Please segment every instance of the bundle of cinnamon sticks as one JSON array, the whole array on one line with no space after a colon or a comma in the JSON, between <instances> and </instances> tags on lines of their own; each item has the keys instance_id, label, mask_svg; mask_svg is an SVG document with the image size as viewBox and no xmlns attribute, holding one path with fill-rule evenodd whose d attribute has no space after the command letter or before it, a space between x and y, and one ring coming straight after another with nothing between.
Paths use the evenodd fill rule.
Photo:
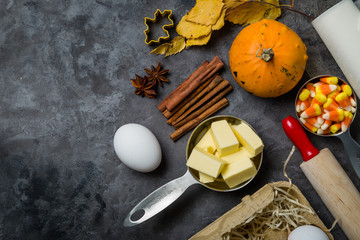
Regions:
<instances>
[{"instance_id":1,"label":"bundle of cinnamon sticks","mask_svg":"<svg viewBox=\"0 0 360 240\"><path fill-rule=\"evenodd\" d=\"M173 141L175 141L192 129L202 121L216 112L228 105L228 101L225 97L232 89L228 81L222 78L218 73L224 64L217 55L211 62L206 61L185 80L158 105L158 108L168 120L167 123L171 125L176 129L170 136Z\"/></svg>"}]
</instances>

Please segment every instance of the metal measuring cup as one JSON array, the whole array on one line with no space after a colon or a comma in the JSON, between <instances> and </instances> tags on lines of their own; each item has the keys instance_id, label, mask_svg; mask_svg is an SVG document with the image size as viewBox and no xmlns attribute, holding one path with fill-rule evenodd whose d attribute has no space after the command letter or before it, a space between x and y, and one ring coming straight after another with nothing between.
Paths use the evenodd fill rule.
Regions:
<instances>
[{"instance_id":1,"label":"metal measuring cup","mask_svg":"<svg viewBox=\"0 0 360 240\"><path fill-rule=\"evenodd\" d=\"M339 138L342 142L349 159L358 177L360 178L360 145L351 137L350 130L351 123L354 121L356 114L358 105L357 104L356 96L355 95L353 90L353 96L352 96L356 103L356 112L354 113L353 114L353 118L350 124L350 125L346 131L340 131L336 133L323 134L323 135L315 133L307 128L300 120L299 114L295 110L296 114L297 117L302 126L309 132L315 135L325 137L334 137L332 136ZM296 104L300 94L301 90L305 87L307 83L314 83L320 81L320 78L327 77L333 77L330 75L321 75L313 78L305 82L298 92L295 101L295 108L296 110ZM348 84L351 88L351 85L347 83L343 80L339 78L338 77L339 82L343 83L344 84Z\"/></svg>"},{"instance_id":2,"label":"metal measuring cup","mask_svg":"<svg viewBox=\"0 0 360 240\"><path fill-rule=\"evenodd\" d=\"M254 177L230 189L222 179L217 179L211 183L200 183L198 171L188 168L186 172L183 176L173 180L152 192L132 209L123 222L124 227L129 227L137 225L152 217L167 207L182 195L188 187L197 184L199 184L209 189L220 192L228 192L237 190L242 188L252 181ZM248 125L255 131L247 122L236 117L222 115L224 116L217 116L206 119L195 128L188 141L186 151L186 161L188 158L193 148L210 127L212 122L225 119L232 124L238 124L242 123ZM258 172L262 162L263 156L263 151L252 159ZM139 211L143 214L138 220L132 220L131 217Z\"/></svg>"}]
</instances>

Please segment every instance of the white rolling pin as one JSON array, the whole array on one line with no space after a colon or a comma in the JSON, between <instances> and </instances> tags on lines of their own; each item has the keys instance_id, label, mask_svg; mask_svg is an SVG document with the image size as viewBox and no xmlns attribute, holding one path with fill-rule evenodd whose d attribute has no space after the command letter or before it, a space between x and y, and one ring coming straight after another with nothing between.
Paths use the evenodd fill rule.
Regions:
<instances>
[{"instance_id":1,"label":"white rolling pin","mask_svg":"<svg viewBox=\"0 0 360 240\"><path fill-rule=\"evenodd\" d=\"M343 0L332 7L323 13L312 22L312 24L319 35L327 47L356 93L359 98L360 96L360 11L352 0Z\"/></svg>"},{"instance_id":2,"label":"white rolling pin","mask_svg":"<svg viewBox=\"0 0 360 240\"><path fill-rule=\"evenodd\" d=\"M325 148L320 151L313 146L299 122L294 118L290 116L281 121L286 134L289 138L301 152L304 161L300 166L305 175L321 198L335 219L337 219L340 226L350 240L360 240L360 194L348 176L329 149Z\"/></svg>"}]
</instances>

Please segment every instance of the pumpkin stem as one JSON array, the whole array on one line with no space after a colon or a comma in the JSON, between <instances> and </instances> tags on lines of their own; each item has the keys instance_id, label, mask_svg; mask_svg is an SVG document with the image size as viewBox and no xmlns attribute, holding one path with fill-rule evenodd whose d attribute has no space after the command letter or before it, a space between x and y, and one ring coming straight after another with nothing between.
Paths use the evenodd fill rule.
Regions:
<instances>
[{"instance_id":1,"label":"pumpkin stem","mask_svg":"<svg viewBox=\"0 0 360 240\"><path fill-rule=\"evenodd\" d=\"M273 50L270 48L264 49L263 48L260 56L258 55L260 50L262 47L261 43L259 47L259 48L256 53L256 57L259 57L266 62L270 61L273 58L274 54Z\"/></svg>"},{"instance_id":2,"label":"pumpkin stem","mask_svg":"<svg viewBox=\"0 0 360 240\"><path fill-rule=\"evenodd\" d=\"M268 49L263 49L261 55L261 59L267 62L269 61L273 58L274 54L273 50L270 48L266 48Z\"/></svg>"}]
</instances>

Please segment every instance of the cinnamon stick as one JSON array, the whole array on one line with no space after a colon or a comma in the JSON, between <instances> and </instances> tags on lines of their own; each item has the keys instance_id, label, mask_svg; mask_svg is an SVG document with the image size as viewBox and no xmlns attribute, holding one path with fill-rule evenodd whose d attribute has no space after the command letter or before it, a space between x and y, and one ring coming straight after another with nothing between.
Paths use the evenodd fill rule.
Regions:
<instances>
[{"instance_id":1,"label":"cinnamon stick","mask_svg":"<svg viewBox=\"0 0 360 240\"><path fill-rule=\"evenodd\" d=\"M185 104L187 104L205 88L209 85L209 83L218 75L216 75L206 81L201 85L200 85L198 89L197 89L191 94L180 104L172 111L170 111L166 109L162 112L165 117L169 119L172 116L177 113L180 109L184 107Z\"/></svg>"},{"instance_id":2,"label":"cinnamon stick","mask_svg":"<svg viewBox=\"0 0 360 240\"><path fill-rule=\"evenodd\" d=\"M223 79L221 76L217 75L215 75L210 82L207 87L206 87L196 95L193 98L189 97L190 100L173 115L167 122L169 124L171 124L179 118L184 112L201 99L204 95L208 93L223 81Z\"/></svg>"},{"instance_id":3,"label":"cinnamon stick","mask_svg":"<svg viewBox=\"0 0 360 240\"><path fill-rule=\"evenodd\" d=\"M162 112L164 112L166 109L167 102L172 96L176 95L178 91L181 91L188 86L190 82L191 82L203 72L209 63L207 60L205 61L204 61L202 65L201 65L186 79L174 90L158 105L158 109Z\"/></svg>"},{"instance_id":4,"label":"cinnamon stick","mask_svg":"<svg viewBox=\"0 0 360 240\"><path fill-rule=\"evenodd\" d=\"M226 98L223 98L215 104L209 108L197 117L192 120L188 122L184 125L175 131L170 135L170 138L174 141L178 140L179 138L188 132L198 124L205 119L211 115L215 113L223 108L228 105L228 102Z\"/></svg>"},{"instance_id":5,"label":"cinnamon stick","mask_svg":"<svg viewBox=\"0 0 360 240\"><path fill-rule=\"evenodd\" d=\"M226 80L224 80L219 84L202 98L195 104L184 112L181 116L171 123L174 125L178 123L185 118L195 110L209 100L214 96L220 92L226 87L229 86L229 82Z\"/></svg>"},{"instance_id":6,"label":"cinnamon stick","mask_svg":"<svg viewBox=\"0 0 360 240\"><path fill-rule=\"evenodd\" d=\"M179 128L196 117L198 116L209 108L216 103L225 96L233 89L232 86L229 85L222 91L218 94L212 99L198 109L176 124L173 125L175 129L177 129Z\"/></svg>"},{"instance_id":7,"label":"cinnamon stick","mask_svg":"<svg viewBox=\"0 0 360 240\"><path fill-rule=\"evenodd\" d=\"M173 111L179 103L180 103L190 94L204 82L213 76L219 69L223 67L223 63L217 55L209 64L207 64L203 71L192 80L188 80L186 83L186 87L182 87L180 90L176 91L176 94L170 94L167 98L166 103L166 107L169 111Z\"/></svg>"}]
</instances>

